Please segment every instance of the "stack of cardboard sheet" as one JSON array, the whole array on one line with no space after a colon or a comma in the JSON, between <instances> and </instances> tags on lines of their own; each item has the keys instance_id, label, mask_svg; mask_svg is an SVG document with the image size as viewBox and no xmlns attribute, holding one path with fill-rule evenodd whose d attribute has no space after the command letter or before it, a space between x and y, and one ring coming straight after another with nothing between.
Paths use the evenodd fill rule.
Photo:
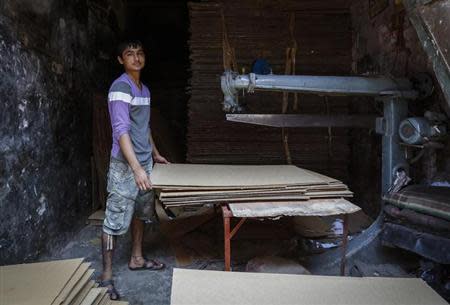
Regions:
<instances>
[{"instance_id":1,"label":"stack of cardboard sheet","mask_svg":"<svg viewBox=\"0 0 450 305\"><path fill-rule=\"evenodd\" d=\"M165 207L193 206L209 204L238 203L301 202L317 199L334 199L346 197L352 197L353 193L349 191L346 185L335 179L307 170L290 165L215 165L193 164L156 164L150 177L159 199Z\"/></svg>"},{"instance_id":2,"label":"stack of cardboard sheet","mask_svg":"<svg viewBox=\"0 0 450 305\"><path fill-rule=\"evenodd\" d=\"M94 270L89 268L91 263L83 262L83 258L45 262L4 266L0 266L0 304L17 305L80 305L124 305L129 304L126 302L111 301L107 292L107 288L99 287L92 279Z\"/></svg>"}]
</instances>

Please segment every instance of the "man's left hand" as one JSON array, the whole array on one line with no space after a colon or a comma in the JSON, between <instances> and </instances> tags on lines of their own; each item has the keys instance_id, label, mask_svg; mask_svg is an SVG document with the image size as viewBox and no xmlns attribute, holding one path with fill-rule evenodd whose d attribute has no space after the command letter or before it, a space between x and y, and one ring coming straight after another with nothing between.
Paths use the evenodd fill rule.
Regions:
<instances>
[{"instance_id":1,"label":"man's left hand","mask_svg":"<svg viewBox=\"0 0 450 305\"><path fill-rule=\"evenodd\" d=\"M157 155L153 157L153 159L155 163L170 164L170 163L167 159L160 155Z\"/></svg>"}]
</instances>

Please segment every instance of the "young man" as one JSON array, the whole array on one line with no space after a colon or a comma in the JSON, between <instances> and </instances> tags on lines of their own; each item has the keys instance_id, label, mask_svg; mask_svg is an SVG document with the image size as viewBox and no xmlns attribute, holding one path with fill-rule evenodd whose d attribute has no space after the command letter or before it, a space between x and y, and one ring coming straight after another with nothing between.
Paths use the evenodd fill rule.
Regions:
<instances>
[{"instance_id":1,"label":"young man","mask_svg":"<svg viewBox=\"0 0 450 305\"><path fill-rule=\"evenodd\" d=\"M112 259L117 235L125 234L131 224L132 242L132 249L131 256L128 266L130 270L159 270L164 268L164 264L153 260L148 260L143 256L142 249L144 222L150 222L154 217L154 206L152 186L149 176L152 169L153 162L162 163L169 163L166 159L160 155L154 144L150 130L150 91L140 80L140 74L145 64L145 56L142 43L138 41L127 41L119 45L117 58L125 71L111 86L108 96L108 106L111 120L113 141L110 164L108 175L108 194L102 238L103 270L101 286L107 287L110 298L114 300L120 297L114 286L112 278Z\"/></svg>"}]
</instances>

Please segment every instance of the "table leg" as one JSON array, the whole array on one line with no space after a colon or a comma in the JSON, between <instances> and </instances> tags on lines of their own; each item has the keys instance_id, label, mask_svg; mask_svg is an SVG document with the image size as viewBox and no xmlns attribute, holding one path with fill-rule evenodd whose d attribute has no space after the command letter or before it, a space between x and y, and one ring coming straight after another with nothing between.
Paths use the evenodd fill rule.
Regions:
<instances>
[{"instance_id":1,"label":"table leg","mask_svg":"<svg viewBox=\"0 0 450 305\"><path fill-rule=\"evenodd\" d=\"M222 206L222 210L224 229L224 251L225 267L225 271L231 271L231 255L230 242L231 238L230 231L230 218L231 214L229 210L226 206Z\"/></svg>"},{"instance_id":2,"label":"table leg","mask_svg":"<svg viewBox=\"0 0 450 305\"><path fill-rule=\"evenodd\" d=\"M345 274L346 257L348 238L348 215L346 214L344 214L343 219L343 231L342 250L342 257L341 261L340 272L341 276L344 276Z\"/></svg>"}]
</instances>

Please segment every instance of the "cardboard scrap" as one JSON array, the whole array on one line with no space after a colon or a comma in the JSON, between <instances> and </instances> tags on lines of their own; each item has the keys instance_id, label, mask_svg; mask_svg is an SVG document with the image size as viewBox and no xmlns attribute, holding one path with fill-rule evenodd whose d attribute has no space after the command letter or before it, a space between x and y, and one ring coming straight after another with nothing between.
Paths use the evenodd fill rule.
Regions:
<instances>
[{"instance_id":1,"label":"cardboard scrap","mask_svg":"<svg viewBox=\"0 0 450 305\"><path fill-rule=\"evenodd\" d=\"M421 279L413 278L391 278L345 277L305 275L277 274L213 271L182 269L175 268L173 272L171 298L171 305L186 305L190 304L203 305L214 304L219 305L231 304L264 305L273 304L286 305L291 304L314 305L330 305L334 304L347 305L424 305L444 305L448 303ZM192 289L192 283L195 283L195 289Z\"/></svg>"},{"instance_id":2,"label":"cardboard scrap","mask_svg":"<svg viewBox=\"0 0 450 305\"><path fill-rule=\"evenodd\" d=\"M229 204L229 207L234 217L267 217L290 216L322 216L348 214L355 213L361 209L357 206L344 199L340 198L341 199L314 199L302 202L298 201L286 202L259 202L257 205L251 202L245 203Z\"/></svg>"}]
</instances>

